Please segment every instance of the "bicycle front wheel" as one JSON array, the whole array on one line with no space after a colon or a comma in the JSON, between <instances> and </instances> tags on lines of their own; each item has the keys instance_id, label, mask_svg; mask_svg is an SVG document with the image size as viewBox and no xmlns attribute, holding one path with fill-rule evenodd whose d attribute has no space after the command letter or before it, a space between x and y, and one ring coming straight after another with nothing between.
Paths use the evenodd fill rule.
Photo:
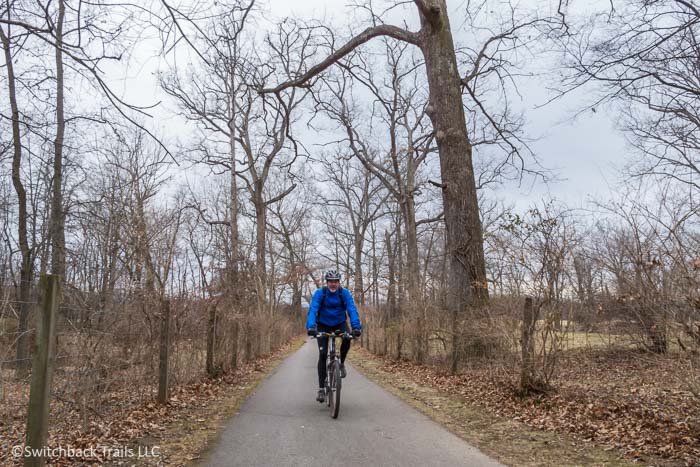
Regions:
<instances>
[{"instance_id":1,"label":"bicycle front wheel","mask_svg":"<svg viewBox=\"0 0 700 467\"><path fill-rule=\"evenodd\" d=\"M329 398L331 413L331 417L335 419L338 418L340 406L340 398L342 382L340 368L340 364L337 360L333 362L330 375L330 383L331 389L329 392Z\"/></svg>"}]
</instances>

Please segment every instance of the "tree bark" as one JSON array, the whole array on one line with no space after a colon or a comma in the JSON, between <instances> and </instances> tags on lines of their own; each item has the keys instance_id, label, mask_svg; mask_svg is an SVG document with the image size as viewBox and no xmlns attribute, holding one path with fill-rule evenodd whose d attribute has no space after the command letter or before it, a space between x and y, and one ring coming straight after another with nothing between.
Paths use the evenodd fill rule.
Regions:
<instances>
[{"instance_id":1,"label":"tree bark","mask_svg":"<svg viewBox=\"0 0 700 467\"><path fill-rule=\"evenodd\" d=\"M392 241L388 230L385 234L385 238L388 261L388 279L387 302L387 314L388 320L393 320L396 306L396 290L395 267L396 260L395 255L395 251L392 250Z\"/></svg>"},{"instance_id":2,"label":"tree bark","mask_svg":"<svg viewBox=\"0 0 700 467\"><path fill-rule=\"evenodd\" d=\"M379 274L378 259L376 250L377 240L377 234L375 224L376 223L372 222L371 227L372 249L372 277L371 288L372 306L377 307L379 300L379 289L378 285L379 279Z\"/></svg>"},{"instance_id":3,"label":"tree bark","mask_svg":"<svg viewBox=\"0 0 700 467\"><path fill-rule=\"evenodd\" d=\"M405 289L406 285L405 280L404 255L405 244L402 231L402 226L400 221L396 219L396 237L394 249L394 254L396 258L395 264L396 286L396 304L395 311L403 310L406 302L405 297Z\"/></svg>"},{"instance_id":4,"label":"tree bark","mask_svg":"<svg viewBox=\"0 0 700 467\"><path fill-rule=\"evenodd\" d=\"M262 288L260 292L263 292L259 299L263 300L266 283L266 243L266 206L263 193L263 182L259 179L255 181L255 190L252 197L255 211L256 225L256 279Z\"/></svg>"},{"instance_id":5,"label":"tree bark","mask_svg":"<svg viewBox=\"0 0 700 467\"><path fill-rule=\"evenodd\" d=\"M488 298L482 233L472 158L472 147L467 133L460 86L460 80L445 0L426 0L422 3L428 8L419 8L422 28L421 49L425 58L429 89L428 114L433 124L440 157L447 244L447 253L449 257L449 276L447 282L447 304L450 309L458 309Z\"/></svg>"},{"instance_id":6,"label":"tree bark","mask_svg":"<svg viewBox=\"0 0 700 467\"><path fill-rule=\"evenodd\" d=\"M415 212L415 201L412 194L407 194L402 202L402 209L404 220L404 226L406 237L406 251L407 289L408 300L412 304L417 304L419 297L419 279L420 281L418 253L417 226Z\"/></svg>"},{"instance_id":7,"label":"tree bark","mask_svg":"<svg viewBox=\"0 0 700 467\"><path fill-rule=\"evenodd\" d=\"M362 257L364 240L364 236L357 232L355 233L354 250L354 296L356 300L360 305L364 306L365 302L362 261Z\"/></svg>"},{"instance_id":8,"label":"tree bark","mask_svg":"<svg viewBox=\"0 0 700 467\"><path fill-rule=\"evenodd\" d=\"M118 208L120 201L114 189L110 189L106 194L108 198L108 211L104 233L106 246L103 261L105 265L104 272L101 278L100 291L100 307L105 311L98 316L98 329L102 329L105 316L111 312L114 299L114 291L117 280L117 265L120 248L120 223L117 219L121 218Z\"/></svg>"},{"instance_id":9,"label":"tree bark","mask_svg":"<svg viewBox=\"0 0 700 467\"><path fill-rule=\"evenodd\" d=\"M63 27L65 12L65 4L63 0L58 0L58 18L56 24L56 43L55 50L56 72L56 133L54 144L53 177L50 232L51 240L51 273L63 279L65 272L65 219L63 208L62 184L63 180L63 152L65 128L64 103L63 39Z\"/></svg>"}]
</instances>

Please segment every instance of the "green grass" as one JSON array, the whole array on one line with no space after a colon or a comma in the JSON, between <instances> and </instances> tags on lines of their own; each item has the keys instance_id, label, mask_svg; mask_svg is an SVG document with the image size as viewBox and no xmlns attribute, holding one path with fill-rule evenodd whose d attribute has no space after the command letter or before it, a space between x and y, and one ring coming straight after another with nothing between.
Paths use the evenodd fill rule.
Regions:
<instances>
[{"instance_id":1,"label":"green grass","mask_svg":"<svg viewBox=\"0 0 700 467\"><path fill-rule=\"evenodd\" d=\"M633 345L634 341L630 336L624 335L617 335L601 333L588 332L558 332L562 339L562 345L564 349L593 348L619 346L627 347Z\"/></svg>"}]
</instances>

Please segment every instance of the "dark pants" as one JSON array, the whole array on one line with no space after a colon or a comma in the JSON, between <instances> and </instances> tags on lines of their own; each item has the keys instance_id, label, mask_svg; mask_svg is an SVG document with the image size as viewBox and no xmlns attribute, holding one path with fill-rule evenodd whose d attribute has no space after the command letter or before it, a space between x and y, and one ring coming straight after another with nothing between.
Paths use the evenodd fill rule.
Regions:
<instances>
[{"instance_id":1,"label":"dark pants","mask_svg":"<svg viewBox=\"0 0 700 467\"><path fill-rule=\"evenodd\" d=\"M325 388L325 381L327 372L326 363L328 355L328 337L316 338L319 348L318 372L319 388ZM337 330L350 333L347 322L345 322L336 326L327 326L321 323L317 323L317 331L331 333ZM341 363L344 363L345 359L350 348L350 339L342 339L342 343L340 347L340 355Z\"/></svg>"}]
</instances>

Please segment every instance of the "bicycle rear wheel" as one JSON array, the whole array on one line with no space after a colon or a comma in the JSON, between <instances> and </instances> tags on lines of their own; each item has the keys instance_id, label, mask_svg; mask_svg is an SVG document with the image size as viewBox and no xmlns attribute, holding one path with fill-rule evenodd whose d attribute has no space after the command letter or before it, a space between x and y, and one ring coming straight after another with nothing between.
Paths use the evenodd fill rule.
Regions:
<instances>
[{"instance_id":1,"label":"bicycle rear wheel","mask_svg":"<svg viewBox=\"0 0 700 467\"><path fill-rule=\"evenodd\" d=\"M331 382L333 378L332 363L333 362L329 361L326 368L327 370L325 383L326 395L326 403L330 408L331 402Z\"/></svg>"},{"instance_id":2,"label":"bicycle rear wheel","mask_svg":"<svg viewBox=\"0 0 700 467\"><path fill-rule=\"evenodd\" d=\"M335 419L338 418L340 406L340 398L342 382L340 370L340 364L338 360L333 362L330 375L330 383L331 389L329 392L329 398L331 413L331 417Z\"/></svg>"}]
</instances>

